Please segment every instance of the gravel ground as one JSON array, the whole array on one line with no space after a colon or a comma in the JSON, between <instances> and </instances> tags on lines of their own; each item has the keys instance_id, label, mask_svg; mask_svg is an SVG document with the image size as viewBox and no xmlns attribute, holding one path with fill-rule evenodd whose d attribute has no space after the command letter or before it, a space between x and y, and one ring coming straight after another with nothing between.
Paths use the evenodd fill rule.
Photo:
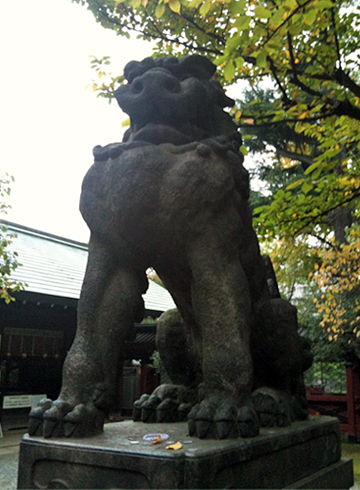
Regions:
<instances>
[{"instance_id":1,"label":"gravel ground","mask_svg":"<svg viewBox=\"0 0 360 490\"><path fill-rule=\"evenodd\" d=\"M10 452L7 454L0 454L0 486L1 490L16 490L17 488L18 459L18 451L14 452Z\"/></svg>"},{"instance_id":2,"label":"gravel ground","mask_svg":"<svg viewBox=\"0 0 360 490\"><path fill-rule=\"evenodd\" d=\"M0 440L0 490L16 490L17 486L18 463L19 453L19 446L22 436L26 431L24 428L19 430L13 430L5 431L3 436Z\"/></svg>"}]
</instances>

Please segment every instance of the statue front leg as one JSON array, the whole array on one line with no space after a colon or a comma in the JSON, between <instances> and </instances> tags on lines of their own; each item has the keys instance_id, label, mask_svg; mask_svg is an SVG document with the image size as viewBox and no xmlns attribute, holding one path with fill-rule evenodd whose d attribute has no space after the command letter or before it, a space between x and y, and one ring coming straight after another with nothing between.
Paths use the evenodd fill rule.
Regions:
<instances>
[{"instance_id":1,"label":"statue front leg","mask_svg":"<svg viewBox=\"0 0 360 490\"><path fill-rule=\"evenodd\" d=\"M64 364L62 389L57 400L53 402L48 400L30 412L29 434L39 434L48 437L64 435L87 435L101 432L106 415L116 399L119 374L121 370L124 352L124 342L130 337L134 322L143 317L143 301L141 295L146 291L147 281L145 273L133 272L121 263L114 251L99 241L92 239L89 246L89 257L78 310L78 322L76 336Z\"/></svg>"},{"instance_id":2,"label":"statue front leg","mask_svg":"<svg viewBox=\"0 0 360 490\"><path fill-rule=\"evenodd\" d=\"M237 250L228 249L230 243L225 236L219 237L220 243L214 241L215 232L210 240L205 238L192 249L192 300L196 321L202 340L202 367L204 383L204 399L191 410L189 417L189 430L202 438L228 438L257 435L259 427L256 414L251 406L250 399L253 376L253 369L250 351L250 334L251 300L246 277L239 260Z\"/></svg>"}]
</instances>

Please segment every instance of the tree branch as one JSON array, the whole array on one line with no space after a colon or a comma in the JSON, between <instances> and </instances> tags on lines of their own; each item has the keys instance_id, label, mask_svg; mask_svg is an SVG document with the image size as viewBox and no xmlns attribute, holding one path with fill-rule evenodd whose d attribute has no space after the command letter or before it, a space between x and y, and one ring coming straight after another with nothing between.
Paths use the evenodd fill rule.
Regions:
<instances>
[{"instance_id":1,"label":"tree branch","mask_svg":"<svg viewBox=\"0 0 360 490\"><path fill-rule=\"evenodd\" d=\"M246 123L238 124L238 127L243 128L254 127L258 127L271 126L279 124L284 124L302 122L306 122L317 121L334 115L338 115L336 111L332 110L327 113L316 116L301 119L297 118L289 119L285 119L277 121L268 121L263 123L257 124L251 123L253 124ZM242 115L241 119L251 119L255 120L256 116L252 115ZM262 116L256 118L260 120L267 118L274 117L275 114L268 116Z\"/></svg>"},{"instance_id":2,"label":"tree branch","mask_svg":"<svg viewBox=\"0 0 360 490\"><path fill-rule=\"evenodd\" d=\"M307 0L301 5L297 4L299 5L295 9L271 34L266 40L260 47L262 47L266 45L284 25L286 25L290 19L302 9L314 0Z\"/></svg>"},{"instance_id":3,"label":"tree branch","mask_svg":"<svg viewBox=\"0 0 360 490\"><path fill-rule=\"evenodd\" d=\"M271 71L276 82L279 88L283 95L283 102L289 105L292 101L289 98L284 87L282 85L278 77L276 72L276 68L273 61L269 55L268 58L270 66Z\"/></svg>"},{"instance_id":4,"label":"tree branch","mask_svg":"<svg viewBox=\"0 0 360 490\"><path fill-rule=\"evenodd\" d=\"M333 74L333 78L341 85L349 89L352 93L358 97L360 97L360 86L355 83L349 76L348 74L341 69L337 69L339 70L335 70Z\"/></svg>"},{"instance_id":5,"label":"tree branch","mask_svg":"<svg viewBox=\"0 0 360 490\"><path fill-rule=\"evenodd\" d=\"M307 86L302 82L298 79L298 72L295 60L293 49L292 39L289 31L288 30L287 35L288 43L290 56L291 66L292 68L290 72L292 75L292 79L290 76L289 81L289 82L297 86L303 90L310 95L317 97L322 96L322 94Z\"/></svg>"},{"instance_id":6,"label":"tree branch","mask_svg":"<svg viewBox=\"0 0 360 490\"><path fill-rule=\"evenodd\" d=\"M192 51L198 51L215 55L221 55L222 51L201 46L197 45L196 48L191 44L185 41L182 41L179 37L173 38L169 37L162 31L157 27L151 17L149 15L148 20L151 24L155 32L153 33L146 33L143 29L139 29L130 25L125 23L121 23L116 17L111 17L104 10L97 0L93 0L93 2L97 7L97 13L103 20L121 28L125 28L129 31L135 32L140 34L146 38L154 40L158 40L159 38L163 41L168 43L181 45L181 46ZM131 11L128 11L128 15L132 16L131 15ZM132 22L136 23L135 18ZM122 7L121 3L119 7Z\"/></svg>"},{"instance_id":7,"label":"tree branch","mask_svg":"<svg viewBox=\"0 0 360 490\"><path fill-rule=\"evenodd\" d=\"M307 222L302 226L299 229L296 233L298 234L307 227L313 222L316 222L321 218L326 216L333 211L341 207L345 204L347 204L358 198L360 195L360 190L358 190L352 194L349 198L345 199L334 206L322 212L321 212L315 216L300 218L298 221L303 221L307 220ZM284 223L289 223L296 220L283 220Z\"/></svg>"},{"instance_id":8,"label":"tree branch","mask_svg":"<svg viewBox=\"0 0 360 490\"><path fill-rule=\"evenodd\" d=\"M331 16L334 33L336 50L339 64L339 69L342 71L341 57L338 39L336 29L335 17L334 8L331 8Z\"/></svg>"},{"instance_id":9,"label":"tree branch","mask_svg":"<svg viewBox=\"0 0 360 490\"><path fill-rule=\"evenodd\" d=\"M292 160L296 160L300 162L301 162L303 169L305 170L314 163L314 159L311 156L297 153L286 149L280 146L279 144L272 142L269 139L268 143L274 146L276 150L277 151L283 156Z\"/></svg>"}]
</instances>

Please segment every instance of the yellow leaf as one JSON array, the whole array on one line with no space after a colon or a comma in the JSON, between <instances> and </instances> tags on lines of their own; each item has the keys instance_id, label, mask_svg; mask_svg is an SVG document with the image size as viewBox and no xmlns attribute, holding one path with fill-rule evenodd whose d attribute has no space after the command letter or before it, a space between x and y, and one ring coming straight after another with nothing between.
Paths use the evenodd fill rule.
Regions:
<instances>
[{"instance_id":1,"label":"yellow leaf","mask_svg":"<svg viewBox=\"0 0 360 490\"><path fill-rule=\"evenodd\" d=\"M166 450L178 450L182 448L182 444L179 442L177 442L174 444L167 445Z\"/></svg>"},{"instance_id":2,"label":"yellow leaf","mask_svg":"<svg viewBox=\"0 0 360 490\"><path fill-rule=\"evenodd\" d=\"M165 4L158 4L155 11L155 17L159 19L160 18L161 18L165 11Z\"/></svg>"},{"instance_id":3,"label":"yellow leaf","mask_svg":"<svg viewBox=\"0 0 360 490\"><path fill-rule=\"evenodd\" d=\"M144 6L142 7L146 7L148 3L148 0L141 0L141 4Z\"/></svg>"},{"instance_id":4,"label":"yellow leaf","mask_svg":"<svg viewBox=\"0 0 360 490\"><path fill-rule=\"evenodd\" d=\"M155 445L162 442L162 439L160 434L159 433L156 440L152 442L152 445Z\"/></svg>"},{"instance_id":5,"label":"yellow leaf","mask_svg":"<svg viewBox=\"0 0 360 490\"><path fill-rule=\"evenodd\" d=\"M243 111L239 110L235 113L235 120L239 121L241 116L242 112Z\"/></svg>"},{"instance_id":6,"label":"yellow leaf","mask_svg":"<svg viewBox=\"0 0 360 490\"><path fill-rule=\"evenodd\" d=\"M180 0L169 0L169 6L172 11L179 14L180 12L181 5L179 1Z\"/></svg>"}]
</instances>

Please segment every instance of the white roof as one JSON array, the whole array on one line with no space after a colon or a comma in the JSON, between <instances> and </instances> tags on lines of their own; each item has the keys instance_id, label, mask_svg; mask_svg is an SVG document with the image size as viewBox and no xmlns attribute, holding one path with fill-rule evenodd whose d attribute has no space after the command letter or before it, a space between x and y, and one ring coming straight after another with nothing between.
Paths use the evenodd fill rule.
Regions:
<instances>
[{"instance_id":1,"label":"white roof","mask_svg":"<svg viewBox=\"0 0 360 490\"><path fill-rule=\"evenodd\" d=\"M66 298L79 299L87 261L88 249L86 244L63 238L4 221L9 228L9 232L17 235L10 246L11 250L18 252L18 259L22 266L17 268L12 274L12 278L27 284L26 291L36 293ZM175 307L174 301L168 291L153 281L149 279L149 287L144 297L146 310L165 311Z\"/></svg>"}]
</instances>

